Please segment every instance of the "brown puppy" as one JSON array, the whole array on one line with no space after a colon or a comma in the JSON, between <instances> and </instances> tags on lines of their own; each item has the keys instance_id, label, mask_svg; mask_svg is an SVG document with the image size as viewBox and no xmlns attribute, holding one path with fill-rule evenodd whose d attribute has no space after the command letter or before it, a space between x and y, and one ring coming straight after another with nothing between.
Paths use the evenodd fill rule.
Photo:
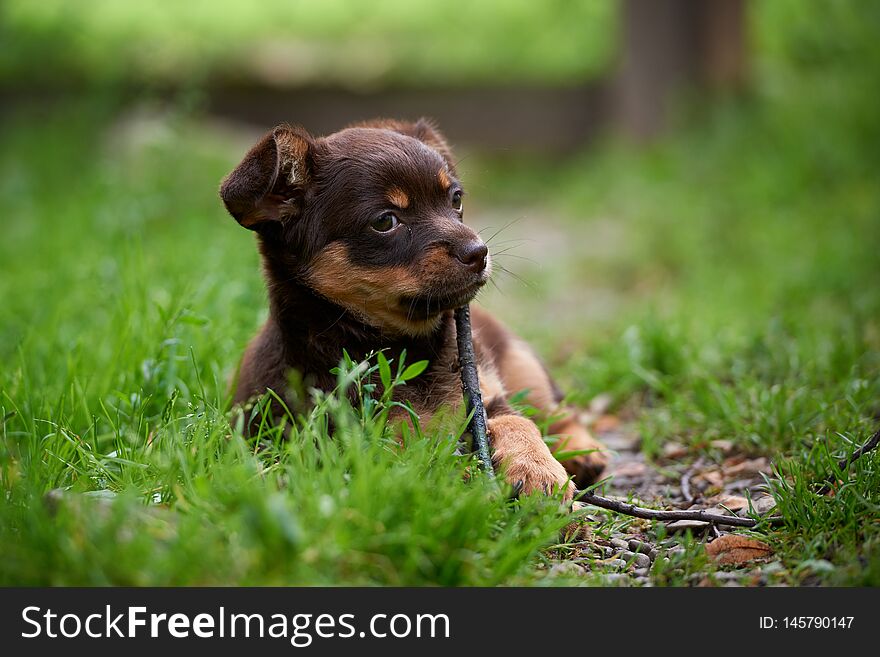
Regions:
<instances>
[{"instance_id":1,"label":"brown puppy","mask_svg":"<svg viewBox=\"0 0 880 657\"><path fill-rule=\"evenodd\" d=\"M355 360L382 348L394 359L405 349L408 361L429 360L429 369L406 386L406 399L423 419L442 407L462 404L452 310L470 301L489 278L492 266L486 245L463 221L462 190L447 143L434 126L422 119L415 124L384 120L357 125L318 139L299 127L279 126L263 137L221 184L220 194L229 212L243 226L257 232L270 301L270 318L247 348L241 366L234 400L240 404L271 389L284 396L291 371L296 371L311 386L330 391L337 381L329 371L338 364L344 347ZM483 397L486 403L495 462L511 483L520 484L524 493L564 488L567 499L573 494L569 473L580 486L598 477L607 460L602 448L560 403L562 395L530 348L479 307L472 310L474 340ZM553 451L598 450L558 463L534 422L516 413L507 402L510 395L527 389L527 401L542 413L560 418L550 428L559 437Z\"/></svg>"}]
</instances>

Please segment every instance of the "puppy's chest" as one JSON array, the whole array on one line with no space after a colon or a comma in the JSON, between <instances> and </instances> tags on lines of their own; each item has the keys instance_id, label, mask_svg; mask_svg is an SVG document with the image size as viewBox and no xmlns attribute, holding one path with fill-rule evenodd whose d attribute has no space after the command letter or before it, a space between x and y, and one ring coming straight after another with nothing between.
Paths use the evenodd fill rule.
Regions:
<instances>
[{"instance_id":1,"label":"puppy's chest","mask_svg":"<svg viewBox=\"0 0 880 657\"><path fill-rule=\"evenodd\" d=\"M444 406L455 407L461 403L462 397L457 357L452 353L445 353L431 360L429 367L420 375L400 386L396 387L393 396L394 400L403 403L408 403L419 413L431 413Z\"/></svg>"}]
</instances>

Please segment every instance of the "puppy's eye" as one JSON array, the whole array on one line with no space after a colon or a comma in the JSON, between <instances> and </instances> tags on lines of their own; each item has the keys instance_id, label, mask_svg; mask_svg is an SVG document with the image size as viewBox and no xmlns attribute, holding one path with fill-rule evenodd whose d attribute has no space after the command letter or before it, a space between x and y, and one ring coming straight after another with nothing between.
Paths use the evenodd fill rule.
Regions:
<instances>
[{"instance_id":1,"label":"puppy's eye","mask_svg":"<svg viewBox=\"0 0 880 657\"><path fill-rule=\"evenodd\" d=\"M376 231L382 233L389 232L398 226L400 222L396 216L390 212L386 212L376 219L371 224L371 228Z\"/></svg>"},{"instance_id":2,"label":"puppy's eye","mask_svg":"<svg viewBox=\"0 0 880 657\"><path fill-rule=\"evenodd\" d=\"M456 190L452 196L452 206L455 211L461 212L463 208L462 193L460 190Z\"/></svg>"}]
</instances>

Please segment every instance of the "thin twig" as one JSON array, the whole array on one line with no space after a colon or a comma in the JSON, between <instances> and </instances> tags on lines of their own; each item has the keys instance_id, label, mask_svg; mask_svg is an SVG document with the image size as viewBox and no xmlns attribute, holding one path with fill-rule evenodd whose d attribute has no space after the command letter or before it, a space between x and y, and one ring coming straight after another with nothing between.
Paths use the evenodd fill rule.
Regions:
<instances>
[{"instance_id":1,"label":"thin twig","mask_svg":"<svg viewBox=\"0 0 880 657\"><path fill-rule=\"evenodd\" d=\"M774 525L784 524L783 516L771 516L758 520L736 516L729 516L710 512L704 509L694 510L686 510L664 511L639 507L629 503L600 496L587 491L581 491L575 495L575 499L588 504L627 515L650 520L667 521L690 520L730 526L753 527L764 522Z\"/></svg>"},{"instance_id":2,"label":"thin twig","mask_svg":"<svg viewBox=\"0 0 880 657\"><path fill-rule=\"evenodd\" d=\"M705 510L692 510L662 511L640 507L618 500L603 497L587 491L583 491L575 495L575 499L605 509L632 516L650 520L670 521L685 520L703 521L713 524L746 527L752 527L764 522L768 523L772 526L784 524L784 517L778 515L755 519L711 513ZM858 449L849 457L838 462L838 467L843 471L867 453L877 448L880 443L880 431L877 431ZM826 486L836 480L836 476L831 476L826 482Z\"/></svg>"},{"instance_id":3,"label":"thin twig","mask_svg":"<svg viewBox=\"0 0 880 657\"><path fill-rule=\"evenodd\" d=\"M842 474L857 460L867 453L876 448L880 442L880 430L878 430L860 447L848 457L840 460L837 465ZM838 480L838 474L830 474L824 481L823 485L817 490L817 494L824 495L831 491L832 487Z\"/></svg>"},{"instance_id":4,"label":"thin twig","mask_svg":"<svg viewBox=\"0 0 880 657\"><path fill-rule=\"evenodd\" d=\"M690 484L691 475L691 471L689 469L681 478L680 486L682 494L684 498L688 503L692 503L694 501L694 497L691 491Z\"/></svg>"},{"instance_id":5,"label":"thin twig","mask_svg":"<svg viewBox=\"0 0 880 657\"><path fill-rule=\"evenodd\" d=\"M486 415L481 396L475 355L472 340L469 306L465 305L455 311L455 320L462 387L467 410L471 417L469 426L482 467L489 476L494 476L489 447ZM713 526L722 525L744 527L754 527L763 522L775 527L785 523L784 516L776 515L757 519L711 513L704 509L664 511L635 506L629 503L600 496L588 491L579 491L575 496L576 500L619 513L649 520L668 521L688 520L707 522ZM857 460L880 445L880 429L850 456L838 462L839 470L844 471ZM818 493L825 494L837 479L837 475L830 475ZM682 492L688 498L690 477L688 472L682 480Z\"/></svg>"},{"instance_id":6,"label":"thin twig","mask_svg":"<svg viewBox=\"0 0 880 657\"><path fill-rule=\"evenodd\" d=\"M692 503L696 497L692 493L691 487L690 485L692 476L697 468L702 467L703 461L701 456L691 467L689 467L682 477L680 483L681 492L683 496L688 503Z\"/></svg>"},{"instance_id":7,"label":"thin twig","mask_svg":"<svg viewBox=\"0 0 880 657\"><path fill-rule=\"evenodd\" d=\"M488 476L494 476L494 471L489 450L488 432L486 415L481 396L475 355L472 340L469 306L465 305L455 311L455 319L461 381L467 411L471 416L469 427L482 467Z\"/></svg>"}]
</instances>

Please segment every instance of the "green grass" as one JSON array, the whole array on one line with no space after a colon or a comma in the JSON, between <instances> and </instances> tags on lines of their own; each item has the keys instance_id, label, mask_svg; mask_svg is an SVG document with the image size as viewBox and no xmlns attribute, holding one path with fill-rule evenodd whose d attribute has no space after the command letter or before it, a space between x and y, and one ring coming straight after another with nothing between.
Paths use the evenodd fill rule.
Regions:
<instances>
[{"instance_id":1,"label":"green grass","mask_svg":"<svg viewBox=\"0 0 880 657\"><path fill-rule=\"evenodd\" d=\"M34 126L25 119L3 133L3 197L17 218L3 249L0 414L3 418L0 465L6 500L0 511L0 539L5 547L0 582L32 584L281 584L490 584L535 580L530 564L538 547L552 540L565 520L552 502L529 501L520 512L483 481L463 482L470 460L454 455L455 437L413 437L404 453L385 435L380 410L360 415L330 398L300 423L288 443L267 430L258 448L229 427L227 385L245 340L256 325L265 305L252 237L226 220L214 190L233 153L218 156L205 132L188 139L193 123L173 120L168 139L130 154L100 128L104 114L87 112L75 121L73 111ZM331 442L325 428L330 417L341 428ZM57 488L66 492L60 499L46 493Z\"/></svg>"},{"instance_id":2,"label":"green grass","mask_svg":"<svg viewBox=\"0 0 880 657\"><path fill-rule=\"evenodd\" d=\"M2 583L67 585L246 584L296 584L489 585L533 579L525 568L537 548L564 522L550 501L526 500L515 514L506 500L483 479L466 485L461 476L470 459L454 455L454 440L410 439L404 456L376 418L383 408L378 401L371 412L358 413L332 396L322 400L285 442L272 431L262 433L259 452L237 435L230 440L228 419L201 390L176 413L172 396L161 410L144 398L133 405L105 403L95 410L93 427L78 436L64 426L38 422L29 440L14 431L5 438L16 445L3 477L15 483L3 519L7 561L0 576ZM325 426L329 417L338 427L331 440ZM40 498L48 481L57 492Z\"/></svg>"},{"instance_id":3,"label":"green grass","mask_svg":"<svg viewBox=\"0 0 880 657\"><path fill-rule=\"evenodd\" d=\"M199 81L255 81L280 86L306 83L368 87L391 83L411 86L456 85L471 83L577 83L599 74L610 62L615 41L614 3L609 0L530 2L526 0L449 1L375 0L367 4L340 0L297 2L275 0L253 3L242 0L130 3L100 0L86 4L72 0L49 0L38 3L9 0L0 4L0 35L5 47L0 53L0 83L43 84L70 90L80 83L191 86Z\"/></svg>"},{"instance_id":4,"label":"green grass","mask_svg":"<svg viewBox=\"0 0 880 657\"><path fill-rule=\"evenodd\" d=\"M330 395L296 424L288 443L267 430L257 443L243 440L228 405L228 383L244 345L266 313L254 239L222 211L216 184L243 153L249 138L224 132L186 109L137 123L110 101L9 117L0 130L0 193L6 218L0 249L0 481L5 499L0 508L0 584L357 584L468 585L574 583L536 567L571 548L557 542L564 519L552 502L530 499L515 506L474 473L470 459L454 454L455 429L411 438L403 451L384 432L381 400L354 410ZM757 31L762 47L752 95L680 111L681 126L648 149L610 142L566 162L463 159L469 218L491 233L518 219L492 239L502 263L529 285L499 273L497 290L482 301L537 346L576 404L609 392L616 412L633 419L651 456L669 439L711 457L714 438L733 440L738 451L769 456L778 470L770 485L788 524L758 533L777 550L779 583L880 585L880 455L860 459L833 497L816 495L810 487L876 428L880 409L880 154L880 130L870 102L880 68L869 19L853 21L850 12L827 11L824 24L846 47L815 38L815 23L793 21L784 40L765 26L781 20L771 8ZM691 583L710 567L694 540L683 554L651 571L656 586ZM647 525L629 518L600 515L595 534ZM332 441L325 428L330 418L341 428Z\"/></svg>"}]
</instances>

